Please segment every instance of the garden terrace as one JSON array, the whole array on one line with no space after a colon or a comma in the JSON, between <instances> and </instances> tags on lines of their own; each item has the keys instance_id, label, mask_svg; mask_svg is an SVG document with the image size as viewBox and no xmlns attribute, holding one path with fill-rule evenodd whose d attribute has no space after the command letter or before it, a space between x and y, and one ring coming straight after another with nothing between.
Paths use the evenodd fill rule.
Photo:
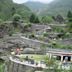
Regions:
<instances>
[{"instance_id":1,"label":"garden terrace","mask_svg":"<svg viewBox=\"0 0 72 72\"><path fill-rule=\"evenodd\" d=\"M36 55L38 56L34 55L29 55L28 57L30 58L27 58L27 55L21 55L23 56L19 55L18 56L14 56L9 58L10 60L8 66L9 64L8 68L8 72L15 72L19 71L20 72L27 71L28 72L28 70L31 71L35 72L35 70L39 70L46 69L46 66L43 61L42 63L38 62L41 60L43 56L41 55ZM32 58L31 60L31 56L33 56ZM34 56L34 60L33 58ZM36 60L38 61L35 61Z\"/></svg>"}]
</instances>

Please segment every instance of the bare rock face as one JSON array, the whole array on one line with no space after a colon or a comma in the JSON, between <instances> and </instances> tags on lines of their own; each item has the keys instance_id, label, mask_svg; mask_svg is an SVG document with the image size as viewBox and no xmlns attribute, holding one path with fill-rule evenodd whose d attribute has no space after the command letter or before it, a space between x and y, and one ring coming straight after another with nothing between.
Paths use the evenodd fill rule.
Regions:
<instances>
[{"instance_id":1,"label":"bare rock face","mask_svg":"<svg viewBox=\"0 0 72 72\"><path fill-rule=\"evenodd\" d=\"M23 53L28 54L34 54L34 52L35 54L34 49L30 48L25 48L23 52Z\"/></svg>"}]
</instances>

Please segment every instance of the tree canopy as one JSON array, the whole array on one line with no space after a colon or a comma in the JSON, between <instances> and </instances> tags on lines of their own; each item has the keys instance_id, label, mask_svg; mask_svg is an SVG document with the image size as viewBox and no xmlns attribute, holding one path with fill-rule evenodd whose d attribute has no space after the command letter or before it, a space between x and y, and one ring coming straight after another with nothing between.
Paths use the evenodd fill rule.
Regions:
<instances>
[{"instance_id":1,"label":"tree canopy","mask_svg":"<svg viewBox=\"0 0 72 72\"><path fill-rule=\"evenodd\" d=\"M33 13L30 17L30 20L28 20L32 23L40 23L39 18L34 14Z\"/></svg>"},{"instance_id":2,"label":"tree canopy","mask_svg":"<svg viewBox=\"0 0 72 72\"><path fill-rule=\"evenodd\" d=\"M72 12L70 11L68 11L67 18L68 18L68 22L72 22Z\"/></svg>"}]
</instances>

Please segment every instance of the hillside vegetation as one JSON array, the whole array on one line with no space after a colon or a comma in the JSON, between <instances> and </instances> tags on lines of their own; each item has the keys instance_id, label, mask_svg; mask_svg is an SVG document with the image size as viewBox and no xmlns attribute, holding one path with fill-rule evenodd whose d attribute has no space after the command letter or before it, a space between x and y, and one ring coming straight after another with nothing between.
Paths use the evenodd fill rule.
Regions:
<instances>
[{"instance_id":1,"label":"hillside vegetation","mask_svg":"<svg viewBox=\"0 0 72 72\"><path fill-rule=\"evenodd\" d=\"M47 4L45 4L38 2L34 2L30 1L24 4L26 5L26 6L30 8L33 12L37 12L38 14L38 12L43 10L43 9L47 7Z\"/></svg>"},{"instance_id":2,"label":"hillside vegetation","mask_svg":"<svg viewBox=\"0 0 72 72\"><path fill-rule=\"evenodd\" d=\"M66 12L69 12L67 11L72 10L72 3L71 5L72 1L72 0L56 0L54 1L48 5L49 6L45 9L47 10L42 11L41 15L42 14L44 14L55 15L60 14L64 16L66 16Z\"/></svg>"},{"instance_id":3,"label":"hillside vegetation","mask_svg":"<svg viewBox=\"0 0 72 72\"><path fill-rule=\"evenodd\" d=\"M8 20L12 19L13 14L15 14L16 13L21 15L24 20L28 20L29 16L30 16L31 12L29 8L22 4L16 4L11 1L13 0L0 0L0 19L4 20Z\"/></svg>"},{"instance_id":4,"label":"hillside vegetation","mask_svg":"<svg viewBox=\"0 0 72 72\"><path fill-rule=\"evenodd\" d=\"M67 11L72 10L72 0L54 0L54 1L48 4L44 4L35 2L35 3L30 2L26 3L27 6L38 14L41 15L55 15L60 14L64 16L66 16L66 12L69 12Z\"/></svg>"}]
</instances>

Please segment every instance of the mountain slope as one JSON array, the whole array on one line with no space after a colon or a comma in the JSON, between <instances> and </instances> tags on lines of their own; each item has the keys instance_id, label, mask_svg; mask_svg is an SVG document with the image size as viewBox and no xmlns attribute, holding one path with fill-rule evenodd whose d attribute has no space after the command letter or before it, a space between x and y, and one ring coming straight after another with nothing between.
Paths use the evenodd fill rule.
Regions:
<instances>
[{"instance_id":1,"label":"mountain slope","mask_svg":"<svg viewBox=\"0 0 72 72\"><path fill-rule=\"evenodd\" d=\"M11 1L13 0L0 0L0 18L4 20L7 20L12 18L13 13L18 13L19 14L24 18L28 18L28 15L29 17L31 13L30 9L23 4L16 4Z\"/></svg>"},{"instance_id":2,"label":"mountain slope","mask_svg":"<svg viewBox=\"0 0 72 72\"><path fill-rule=\"evenodd\" d=\"M47 4L39 3L41 2L35 2L29 1L25 3L24 4L28 7L33 11L36 12L39 10L41 10L46 7L47 7Z\"/></svg>"},{"instance_id":3,"label":"mountain slope","mask_svg":"<svg viewBox=\"0 0 72 72\"><path fill-rule=\"evenodd\" d=\"M38 2L32 3L34 2L29 2L25 4L27 6L38 14L41 15L54 15L61 14L65 16L66 16L66 14L68 10L72 10L72 0L54 0L54 1L48 4L43 4Z\"/></svg>"},{"instance_id":4,"label":"mountain slope","mask_svg":"<svg viewBox=\"0 0 72 72\"><path fill-rule=\"evenodd\" d=\"M41 14L45 15L49 14L47 15L54 15L61 14L65 16L66 16L67 12L70 10L72 10L72 0L56 0L51 3L49 4L48 5L47 9L42 11Z\"/></svg>"}]
</instances>

